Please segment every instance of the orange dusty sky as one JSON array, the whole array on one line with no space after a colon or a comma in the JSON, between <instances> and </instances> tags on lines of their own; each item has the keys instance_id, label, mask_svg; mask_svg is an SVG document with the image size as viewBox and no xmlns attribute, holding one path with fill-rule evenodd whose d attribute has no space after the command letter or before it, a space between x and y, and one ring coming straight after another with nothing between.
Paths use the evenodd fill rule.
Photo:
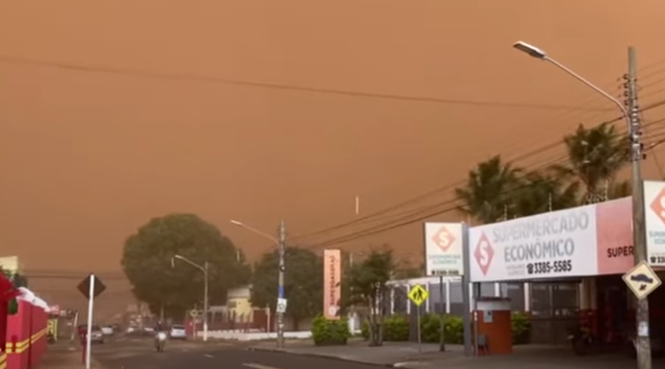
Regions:
<instances>
[{"instance_id":1,"label":"orange dusty sky","mask_svg":"<svg viewBox=\"0 0 665 369\"><path fill-rule=\"evenodd\" d=\"M579 122L597 123L619 115L612 105L550 65L530 59L510 47L519 38L548 50L551 55L615 94L626 68L628 44L638 48L642 106L665 99L665 61L663 43L665 5L662 1L404 0L158 0L36 0L0 2L0 255L19 255L29 270L118 271L123 240L147 219L173 212L193 212L216 224L253 258L271 245L227 222L232 217L271 232L283 216L293 236L354 219L354 196L361 196L361 216L463 178L475 163L497 152L511 158L554 142ZM419 223L338 246L353 250L386 241L416 261L422 249ZM374 98L221 83L223 79L355 92L500 103L484 105ZM371 222L307 239L311 245L373 226ZM543 163L558 157L557 149L530 155L529 160ZM416 208L448 199L450 190L416 203ZM644 119L654 121L665 116L665 108L646 111ZM541 106L584 106L597 111L547 109ZM645 161L646 176L658 176L654 160ZM459 220L459 215L448 213L431 219ZM57 63L91 68L85 69L53 67ZM94 69L128 70L132 73L99 72ZM507 103L542 107L496 106Z\"/></svg>"}]
</instances>

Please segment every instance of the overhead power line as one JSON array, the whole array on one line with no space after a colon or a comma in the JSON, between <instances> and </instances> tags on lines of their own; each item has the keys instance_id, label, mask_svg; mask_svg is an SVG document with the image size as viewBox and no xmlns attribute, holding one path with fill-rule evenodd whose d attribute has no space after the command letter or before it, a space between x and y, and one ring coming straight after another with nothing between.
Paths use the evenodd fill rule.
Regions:
<instances>
[{"instance_id":1,"label":"overhead power line","mask_svg":"<svg viewBox=\"0 0 665 369\"><path fill-rule=\"evenodd\" d=\"M310 245L308 247L315 248L326 247L334 244L343 243L399 228L425 220L438 215L460 210L459 199L455 198L440 203L428 206L396 219L374 227L349 234ZM567 160L566 155L541 166L541 170L556 164L564 164ZM512 193L529 186L529 184L523 184L502 192L501 195Z\"/></svg>"},{"instance_id":2,"label":"overhead power line","mask_svg":"<svg viewBox=\"0 0 665 369\"><path fill-rule=\"evenodd\" d=\"M274 83L250 81L183 73L169 73L117 67L98 65L26 58L0 54L0 63L53 68L80 72L114 74L144 78L169 80L191 81L250 87L310 93L366 98L407 101L455 105L482 106L488 107L551 110L606 111L610 109L590 109L585 107L563 106L539 104L473 100L400 95L353 91L347 90L311 87Z\"/></svg>"},{"instance_id":3,"label":"overhead power line","mask_svg":"<svg viewBox=\"0 0 665 369\"><path fill-rule=\"evenodd\" d=\"M458 210L460 205L454 205L460 199L454 198L432 205L428 205L422 208L414 210L413 209L400 213L394 214L397 219L379 224L364 230L357 231L347 235L334 238L322 242L314 243L312 247L321 247L343 242L346 242L367 236L383 232L397 228L430 218L430 217ZM299 240L327 233L352 226L362 222L368 222L377 217L411 204L421 199L428 197L434 192L438 192L448 189L454 188L462 184L465 180L461 180L395 205L389 207L377 212L341 224L295 237ZM548 144L540 148L523 154L509 161L509 163L514 163L546 149L562 145L561 139L558 141ZM559 157L553 161L534 169L527 169L536 171L548 168L556 164L561 164L566 162L566 155L563 158ZM647 111L665 105L665 100L661 100L647 105L641 112ZM612 123L625 119L621 116L611 120L605 123ZM661 120L656 120L644 125L644 127L661 122ZM443 210L440 209L444 206Z\"/></svg>"},{"instance_id":4,"label":"overhead power line","mask_svg":"<svg viewBox=\"0 0 665 369\"><path fill-rule=\"evenodd\" d=\"M396 229L428 219L435 216L460 210L459 199L455 198L440 203L427 206L416 210L392 220L368 229L362 230L310 245L311 248L320 248L355 240ZM569 161L566 155L531 170L541 170L559 164L563 164ZM503 195L515 192L530 185L528 184L523 184L500 193ZM651 151L654 147L645 147L645 152Z\"/></svg>"}]
</instances>

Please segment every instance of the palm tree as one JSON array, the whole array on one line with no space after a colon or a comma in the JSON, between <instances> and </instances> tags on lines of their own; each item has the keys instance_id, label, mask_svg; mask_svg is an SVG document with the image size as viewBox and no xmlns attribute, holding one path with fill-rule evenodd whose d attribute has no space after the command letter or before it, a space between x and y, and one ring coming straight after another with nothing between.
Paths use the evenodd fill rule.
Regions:
<instances>
[{"instance_id":1,"label":"palm tree","mask_svg":"<svg viewBox=\"0 0 665 369\"><path fill-rule=\"evenodd\" d=\"M525 183L515 194L512 198L512 214L516 217L528 216L550 211L564 209L576 206L579 202L579 197L580 187L579 182L574 182L568 181L552 173L542 173L533 171L526 174L523 179Z\"/></svg>"},{"instance_id":2,"label":"palm tree","mask_svg":"<svg viewBox=\"0 0 665 369\"><path fill-rule=\"evenodd\" d=\"M616 130L615 126L608 123L604 123L595 127L586 129L581 123L574 134L565 136L564 140L569 158L569 164L552 167L556 172L566 178L579 181L583 185L585 193L584 203L593 203L608 199L610 188L614 186L614 179L616 175L629 161L629 145L628 138L622 135ZM618 190L626 190L625 185L619 185Z\"/></svg>"},{"instance_id":3,"label":"palm tree","mask_svg":"<svg viewBox=\"0 0 665 369\"><path fill-rule=\"evenodd\" d=\"M469 172L468 178L465 186L461 188L456 188L456 195L464 204L459 208L465 213L473 217L483 223L492 223L505 218L505 215L510 205L511 193L517 191L520 187L522 183L520 176L521 169L512 167L509 163L503 163L499 155L478 164L474 169Z\"/></svg>"}]
</instances>

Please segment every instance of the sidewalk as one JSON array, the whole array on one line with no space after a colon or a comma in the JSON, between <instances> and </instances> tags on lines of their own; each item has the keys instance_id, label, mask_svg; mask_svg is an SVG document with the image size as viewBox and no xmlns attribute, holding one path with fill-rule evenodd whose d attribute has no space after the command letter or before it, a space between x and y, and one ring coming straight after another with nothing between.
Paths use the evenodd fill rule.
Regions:
<instances>
[{"instance_id":1,"label":"sidewalk","mask_svg":"<svg viewBox=\"0 0 665 369\"><path fill-rule=\"evenodd\" d=\"M73 346L68 343L62 342L49 345L45 354L39 366L40 369L79 369L84 368L82 361L82 354L77 346ZM91 368L100 369L101 367L93 357L91 363Z\"/></svg>"},{"instance_id":2,"label":"sidewalk","mask_svg":"<svg viewBox=\"0 0 665 369\"><path fill-rule=\"evenodd\" d=\"M285 342L285 349L277 349L274 342L264 342L248 348L250 350L280 352L297 355L314 356L386 367L397 367L411 369L483 369L490 366L494 369L513 369L517 366L527 366L540 369L577 369L582 367L586 369L635 369L636 362L623 353L591 354L587 356L576 356L569 347L533 345L516 346L512 355L465 357L463 353L463 347L459 345L446 345L446 352L439 352L437 344L422 344L422 353L418 353L418 345L410 342L385 342L383 347L368 347L365 341L352 341L345 346L334 346L316 347L311 341ZM653 368L665 368L665 360L654 358Z\"/></svg>"},{"instance_id":3,"label":"sidewalk","mask_svg":"<svg viewBox=\"0 0 665 369\"><path fill-rule=\"evenodd\" d=\"M345 346L314 346L312 341L300 340L299 341L285 342L285 349L277 349L274 342L264 342L251 346L248 350L255 350L287 353L297 355L315 356L386 367L394 367L398 364L402 364L406 362L429 360L435 358L450 357L463 357L462 345L447 345L447 353L440 353L438 344L422 344L420 354L417 343L405 342L384 342L384 346L378 347L369 347L364 340L352 340Z\"/></svg>"}]
</instances>

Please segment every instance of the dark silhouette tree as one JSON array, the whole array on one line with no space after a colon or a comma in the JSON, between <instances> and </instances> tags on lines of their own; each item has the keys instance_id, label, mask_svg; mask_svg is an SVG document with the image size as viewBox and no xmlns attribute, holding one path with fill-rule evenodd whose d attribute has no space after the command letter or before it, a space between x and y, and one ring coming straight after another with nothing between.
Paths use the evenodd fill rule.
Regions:
<instances>
[{"instance_id":1,"label":"dark silhouette tree","mask_svg":"<svg viewBox=\"0 0 665 369\"><path fill-rule=\"evenodd\" d=\"M285 282L285 294L288 302L285 315L291 318L296 330L302 320L312 318L321 313L323 308L323 259L310 250L298 247L287 247L285 251L285 263L286 267ZM278 293L278 266L279 258L278 249L263 255L261 259L255 264L252 281L251 304L256 307L268 308L275 313Z\"/></svg>"},{"instance_id":2,"label":"dark silhouette tree","mask_svg":"<svg viewBox=\"0 0 665 369\"><path fill-rule=\"evenodd\" d=\"M163 309L173 318L182 319L186 310L203 301L204 274L201 270L178 260L172 265L174 255L180 255L203 267L205 262L209 262L209 296L211 305L225 303L227 290L249 282L251 270L242 257L241 251L235 248L231 240L221 234L215 226L192 214L171 214L163 217L153 219L141 227L126 240L123 251L122 264L125 273L133 287L133 292L138 299L148 303L154 314Z\"/></svg>"}]
</instances>

